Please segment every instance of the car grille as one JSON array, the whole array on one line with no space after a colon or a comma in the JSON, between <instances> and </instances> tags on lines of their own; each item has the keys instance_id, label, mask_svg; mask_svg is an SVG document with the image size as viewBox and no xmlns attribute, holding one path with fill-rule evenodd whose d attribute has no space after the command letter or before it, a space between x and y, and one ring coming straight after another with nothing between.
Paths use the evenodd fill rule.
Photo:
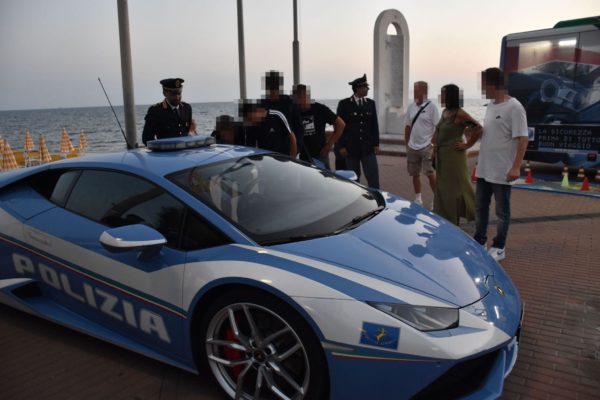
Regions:
<instances>
[{"instance_id":1,"label":"car grille","mask_svg":"<svg viewBox=\"0 0 600 400\"><path fill-rule=\"evenodd\" d=\"M413 399L423 400L426 399L455 399L467 396L480 388L480 387L490 372L498 355L500 350L498 350L479 357L461 362L450 369L431 384L413 397Z\"/></svg>"}]
</instances>

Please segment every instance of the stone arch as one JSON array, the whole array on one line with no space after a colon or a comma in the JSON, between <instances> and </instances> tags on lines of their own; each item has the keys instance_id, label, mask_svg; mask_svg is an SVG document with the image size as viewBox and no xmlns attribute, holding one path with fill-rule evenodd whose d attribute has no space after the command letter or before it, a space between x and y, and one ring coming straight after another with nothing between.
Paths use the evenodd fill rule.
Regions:
<instances>
[{"instance_id":1,"label":"stone arch","mask_svg":"<svg viewBox=\"0 0 600 400\"><path fill-rule=\"evenodd\" d=\"M374 99L377 105L380 133L402 134L404 130L403 121L405 110L408 105L409 59L409 32L407 23L404 17L398 10L389 9L380 13L376 21L374 31ZM388 35L388 29L392 24L396 31L396 35Z\"/></svg>"}]
</instances>

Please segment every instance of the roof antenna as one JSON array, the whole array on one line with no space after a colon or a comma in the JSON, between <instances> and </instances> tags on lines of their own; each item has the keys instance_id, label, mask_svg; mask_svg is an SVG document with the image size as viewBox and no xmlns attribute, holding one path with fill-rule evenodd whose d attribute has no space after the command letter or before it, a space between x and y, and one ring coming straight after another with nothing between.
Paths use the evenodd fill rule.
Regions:
<instances>
[{"instance_id":1,"label":"roof antenna","mask_svg":"<svg viewBox=\"0 0 600 400\"><path fill-rule=\"evenodd\" d=\"M122 127L111 102L103 85L101 81L100 77L98 77L98 80L113 113L120 129L122 133L128 148L133 148L129 143L127 140L127 137Z\"/></svg>"}]
</instances>

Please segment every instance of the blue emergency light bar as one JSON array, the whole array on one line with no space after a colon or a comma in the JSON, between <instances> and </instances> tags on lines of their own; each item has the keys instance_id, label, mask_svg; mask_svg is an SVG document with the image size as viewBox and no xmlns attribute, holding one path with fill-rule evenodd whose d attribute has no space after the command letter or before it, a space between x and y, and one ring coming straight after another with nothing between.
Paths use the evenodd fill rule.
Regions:
<instances>
[{"instance_id":1,"label":"blue emergency light bar","mask_svg":"<svg viewBox=\"0 0 600 400\"><path fill-rule=\"evenodd\" d=\"M207 147L215 143L215 138L210 136L202 135L196 136L187 136L172 138L160 139L152 140L147 142L147 148L152 151L168 151L181 150L195 148Z\"/></svg>"}]
</instances>

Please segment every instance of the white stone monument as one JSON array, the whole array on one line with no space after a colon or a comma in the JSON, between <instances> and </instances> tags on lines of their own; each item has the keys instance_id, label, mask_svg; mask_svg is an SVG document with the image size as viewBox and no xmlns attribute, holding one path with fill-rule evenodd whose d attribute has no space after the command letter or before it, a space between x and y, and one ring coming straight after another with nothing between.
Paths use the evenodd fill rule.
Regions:
<instances>
[{"instance_id":1,"label":"white stone monument","mask_svg":"<svg viewBox=\"0 0 600 400\"><path fill-rule=\"evenodd\" d=\"M404 134L404 116L408 103L409 61L409 34L407 22L399 10L389 9L380 13L376 21L374 31L374 98L377 108L380 133L399 134Z\"/></svg>"}]
</instances>

